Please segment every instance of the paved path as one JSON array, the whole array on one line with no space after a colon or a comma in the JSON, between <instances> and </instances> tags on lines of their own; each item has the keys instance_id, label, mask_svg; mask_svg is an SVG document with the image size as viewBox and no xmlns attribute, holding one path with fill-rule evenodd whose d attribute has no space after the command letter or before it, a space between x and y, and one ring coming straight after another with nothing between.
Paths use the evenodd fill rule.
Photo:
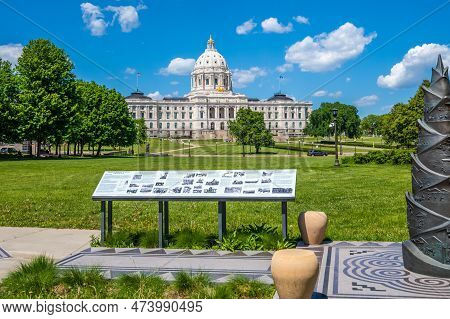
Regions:
<instances>
[{"instance_id":1,"label":"paved path","mask_svg":"<svg viewBox=\"0 0 450 319\"><path fill-rule=\"evenodd\" d=\"M55 229L43 228L2 227L0 227L0 278L2 278L9 272L17 267L22 262L26 262L39 255L47 255L57 260L89 247L91 234L98 236L99 232L95 230Z\"/></svg>"}]
</instances>

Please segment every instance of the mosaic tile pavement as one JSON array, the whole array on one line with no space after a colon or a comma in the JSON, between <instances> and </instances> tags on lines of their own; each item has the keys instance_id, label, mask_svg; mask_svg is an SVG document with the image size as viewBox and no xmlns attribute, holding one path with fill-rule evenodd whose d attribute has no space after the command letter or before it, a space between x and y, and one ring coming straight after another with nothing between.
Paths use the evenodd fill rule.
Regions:
<instances>
[{"instance_id":1,"label":"mosaic tile pavement","mask_svg":"<svg viewBox=\"0 0 450 319\"><path fill-rule=\"evenodd\" d=\"M9 258L11 257L5 250L0 247L0 259L5 258Z\"/></svg>"},{"instance_id":2,"label":"mosaic tile pavement","mask_svg":"<svg viewBox=\"0 0 450 319\"><path fill-rule=\"evenodd\" d=\"M403 266L401 243L375 242L339 242L329 244L324 250L321 270L317 284L316 291L330 298L450 298L450 278L436 278L413 273L407 270Z\"/></svg>"},{"instance_id":3,"label":"mosaic tile pavement","mask_svg":"<svg viewBox=\"0 0 450 319\"><path fill-rule=\"evenodd\" d=\"M300 243L296 248L312 250L318 258L320 265L320 272L313 298L450 298L450 278L435 278L412 273L404 269L400 243L380 242L333 242L318 246L305 246ZM207 273L215 283L225 282L236 275L241 275L267 283L273 283L270 266L272 252L250 251L231 252L207 250L147 249L90 248L81 252L65 258L57 263L59 268L78 268L99 267L107 278L113 278L126 273L133 273L156 274L167 280L173 280L176 273L182 271L193 273Z\"/></svg>"}]
</instances>

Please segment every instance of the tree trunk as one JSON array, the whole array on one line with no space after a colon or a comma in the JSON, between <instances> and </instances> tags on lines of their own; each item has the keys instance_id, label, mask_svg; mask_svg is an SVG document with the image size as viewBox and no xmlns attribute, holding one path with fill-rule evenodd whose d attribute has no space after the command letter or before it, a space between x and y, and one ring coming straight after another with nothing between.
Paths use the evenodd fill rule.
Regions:
<instances>
[{"instance_id":1,"label":"tree trunk","mask_svg":"<svg viewBox=\"0 0 450 319\"><path fill-rule=\"evenodd\" d=\"M77 154L76 143L75 141L73 149L73 155L75 156Z\"/></svg>"},{"instance_id":2,"label":"tree trunk","mask_svg":"<svg viewBox=\"0 0 450 319\"><path fill-rule=\"evenodd\" d=\"M36 157L39 158L40 154L41 142L39 141L37 142Z\"/></svg>"},{"instance_id":3,"label":"tree trunk","mask_svg":"<svg viewBox=\"0 0 450 319\"><path fill-rule=\"evenodd\" d=\"M61 153L61 144L59 144L58 147L58 156L60 159L62 154Z\"/></svg>"},{"instance_id":4,"label":"tree trunk","mask_svg":"<svg viewBox=\"0 0 450 319\"><path fill-rule=\"evenodd\" d=\"M83 154L84 144L82 143L80 143L80 146L81 150L80 154L83 158Z\"/></svg>"},{"instance_id":5,"label":"tree trunk","mask_svg":"<svg viewBox=\"0 0 450 319\"><path fill-rule=\"evenodd\" d=\"M100 156L102 146L100 145L98 145L96 156Z\"/></svg>"},{"instance_id":6,"label":"tree trunk","mask_svg":"<svg viewBox=\"0 0 450 319\"><path fill-rule=\"evenodd\" d=\"M244 158L245 156L245 146L246 145L242 144L242 154Z\"/></svg>"}]
</instances>

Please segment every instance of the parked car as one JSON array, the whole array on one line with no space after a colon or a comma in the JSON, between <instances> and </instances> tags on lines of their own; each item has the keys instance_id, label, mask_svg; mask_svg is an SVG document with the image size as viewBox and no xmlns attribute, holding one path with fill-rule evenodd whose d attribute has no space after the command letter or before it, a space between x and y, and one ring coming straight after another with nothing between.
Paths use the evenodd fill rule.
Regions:
<instances>
[{"instance_id":1,"label":"parked car","mask_svg":"<svg viewBox=\"0 0 450 319\"><path fill-rule=\"evenodd\" d=\"M309 150L307 154L309 156L328 156L328 153L324 151L318 150Z\"/></svg>"},{"instance_id":2,"label":"parked car","mask_svg":"<svg viewBox=\"0 0 450 319\"><path fill-rule=\"evenodd\" d=\"M17 154L18 152L15 148L11 147L2 147L0 150L0 154Z\"/></svg>"}]
</instances>

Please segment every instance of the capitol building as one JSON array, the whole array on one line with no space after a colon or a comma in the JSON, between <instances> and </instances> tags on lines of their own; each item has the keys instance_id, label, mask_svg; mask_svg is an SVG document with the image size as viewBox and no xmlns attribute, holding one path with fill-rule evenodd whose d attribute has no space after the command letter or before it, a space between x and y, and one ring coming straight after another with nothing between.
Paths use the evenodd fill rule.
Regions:
<instances>
[{"instance_id":1,"label":"capitol building","mask_svg":"<svg viewBox=\"0 0 450 319\"><path fill-rule=\"evenodd\" d=\"M297 101L280 92L265 100L249 97L233 91L233 83L232 74L225 59L216 49L214 40L210 37L206 49L195 62L195 66L191 73L191 91L183 97L166 97L162 100L154 100L138 91L134 92L126 98L130 112L135 119L144 118L147 126L149 137L181 137L197 139L210 139L215 138L230 139L227 124L229 120L234 120L239 109L248 108L263 113L266 127L273 133L274 137L282 140L289 136L299 136L305 127L309 115L312 111L312 103Z\"/></svg>"}]
</instances>

